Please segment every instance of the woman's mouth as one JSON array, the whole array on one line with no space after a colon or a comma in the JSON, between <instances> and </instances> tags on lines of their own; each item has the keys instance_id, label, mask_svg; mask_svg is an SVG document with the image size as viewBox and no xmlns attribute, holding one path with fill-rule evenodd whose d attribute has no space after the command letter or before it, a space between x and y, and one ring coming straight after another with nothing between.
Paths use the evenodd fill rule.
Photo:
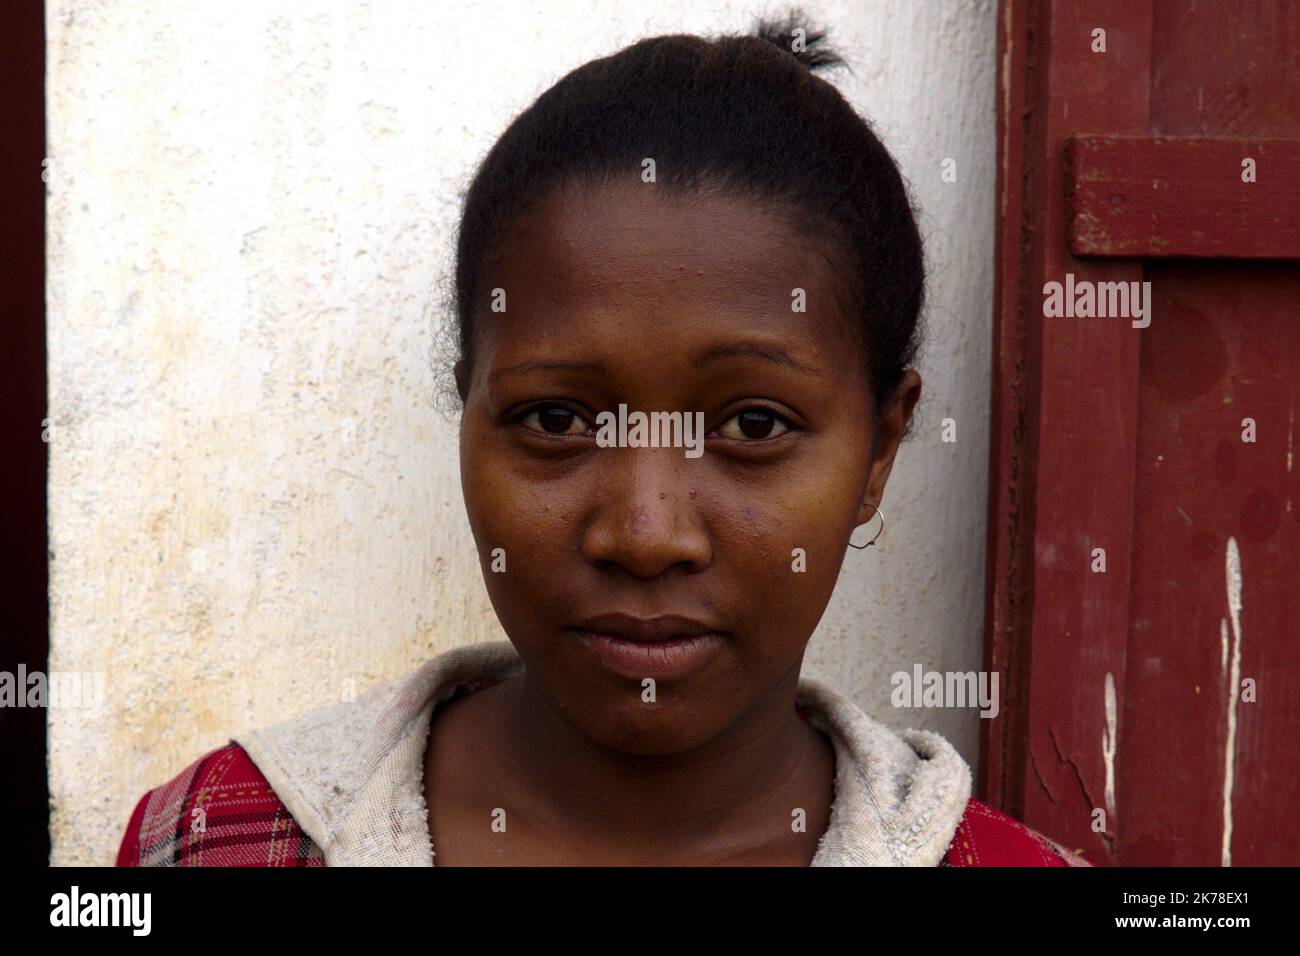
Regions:
<instances>
[{"instance_id":1,"label":"woman's mouth","mask_svg":"<svg viewBox=\"0 0 1300 956\"><path fill-rule=\"evenodd\" d=\"M624 615L605 615L565 629L608 670L633 680L665 680L683 677L704 667L717 655L726 639L725 633L711 628L705 623L676 617L642 619Z\"/></svg>"}]
</instances>

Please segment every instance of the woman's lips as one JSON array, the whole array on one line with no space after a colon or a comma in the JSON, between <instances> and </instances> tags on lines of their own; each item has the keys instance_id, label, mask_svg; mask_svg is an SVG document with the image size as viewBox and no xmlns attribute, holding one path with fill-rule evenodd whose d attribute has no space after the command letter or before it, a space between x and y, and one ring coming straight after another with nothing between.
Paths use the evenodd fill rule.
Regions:
<instances>
[{"instance_id":1,"label":"woman's lips","mask_svg":"<svg viewBox=\"0 0 1300 956\"><path fill-rule=\"evenodd\" d=\"M670 637L651 641L634 639L620 634L604 633L574 628L569 630L607 669L634 680L649 678L665 680L683 677L703 667L715 657L726 639L722 633L714 632Z\"/></svg>"}]
</instances>

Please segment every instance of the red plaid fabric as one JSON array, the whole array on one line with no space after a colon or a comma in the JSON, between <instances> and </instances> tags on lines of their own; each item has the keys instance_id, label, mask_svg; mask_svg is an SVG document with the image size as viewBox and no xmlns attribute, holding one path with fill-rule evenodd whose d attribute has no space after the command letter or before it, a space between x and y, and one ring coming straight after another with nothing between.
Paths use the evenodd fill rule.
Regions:
<instances>
[{"instance_id":1,"label":"red plaid fabric","mask_svg":"<svg viewBox=\"0 0 1300 956\"><path fill-rule=\"evenodd\" d=\"M324 866L324 857L314 842L303 832L247 754L237 745L231 744L201 757L168 783L145 794L135 807L117 856L117 866L205 866L228 867L253 866Z\"/></svg>"},{"instance_id":2,"label":"red plaid fabric","mask_svg":"<svg viewBox=\"0 0 1300 956\"><path fill-rule=\"evenodd\" d=\"M970 799L950 845L940 866L968 867L1044 867L1091 866L1085 860L1005 814L978 800Z\"/></svg>"},{"instance_id":3,"label":"red plaid fabric","mask_svg":"<svg viewBox=\"0 0 1300 956\"><path fill-rule=\"evenodd\" d=\"M117 857L117 866L324 866L324 858L318 846L302 831L247 754L235 743L206 754L167 784L145 794L133 812ZM1088 866L1085 861L1022 824L976 799L971 799L940 866Z\"/></svg>"}]
</instances>

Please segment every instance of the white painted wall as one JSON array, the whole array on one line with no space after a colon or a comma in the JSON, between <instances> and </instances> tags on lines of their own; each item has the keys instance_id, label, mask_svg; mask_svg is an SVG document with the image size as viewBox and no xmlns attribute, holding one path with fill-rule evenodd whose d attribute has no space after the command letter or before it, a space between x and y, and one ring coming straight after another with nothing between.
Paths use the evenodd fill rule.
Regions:
<instances>
[{"instance_id":1,"label":"white painted wall","mask_svg":"<svg viewBox=\"0 0 1300 956\"><path fill-rule=\"evenodd\" d=\"M568 69L650 33L742 30L771 5L683 0L554 3L280 0L229 4L162 0L51 0L48 9L48 273L52 670L104 672L105 711L54 709L49 716L54 864L110 863L135 798L235 732L337 699L348 679L361 690L453 645L502 637L485 595L461 502L453 422L435 412L430 357L440 284L448 273L458 191L507 120ZM978 669L982 623L993 221L995 20L993 1L832 0L804 3L852 59L856 73L837 81L898 157L922 212L931 265L930 343L920 370L927 385L914 438L905 445L883 506L890 525L882 547L849 553L839 590L811 646L807 672L829 678L889 725L937 728L975 761L979 719L970 711L893 711L889 674L918 662L931 669ZM955 417L958 442L940 442L940 420ZM943 158L957 160L957 183L940 182Z\"/></svg>"}]
</instances>

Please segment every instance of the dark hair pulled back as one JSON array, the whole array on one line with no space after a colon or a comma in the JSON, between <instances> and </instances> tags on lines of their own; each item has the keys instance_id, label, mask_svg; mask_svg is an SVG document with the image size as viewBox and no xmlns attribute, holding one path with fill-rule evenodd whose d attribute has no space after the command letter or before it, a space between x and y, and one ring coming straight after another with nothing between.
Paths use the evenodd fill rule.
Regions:
<instances>
[{"instance_id":1,"label":"dark hair pulled back","mask_svg":"<svg viewBox=\"0 0 1300 956\"><path fill-rule=\"evenodd\" d=\"M834 86L814 73L844 62L827 44L825 32L806 27L797 11L780 20L762 20L753 35L705 39L690 35L665 35L641 40L610 56L590 61L564 76L513 121L482 161L466 194L456 247L454 307L459 358L472 365L475 324L487 301L482 275L506 227L533 202L558 186L640 175L643 157L655 158L658 184L673 190L712 188L784 207L807 231L829 243L855 312L876 414L892 400L904 370L913 362L919 343L924 281L922 242L902 179L890 153Z\"/></svg>"}]
</instances>

